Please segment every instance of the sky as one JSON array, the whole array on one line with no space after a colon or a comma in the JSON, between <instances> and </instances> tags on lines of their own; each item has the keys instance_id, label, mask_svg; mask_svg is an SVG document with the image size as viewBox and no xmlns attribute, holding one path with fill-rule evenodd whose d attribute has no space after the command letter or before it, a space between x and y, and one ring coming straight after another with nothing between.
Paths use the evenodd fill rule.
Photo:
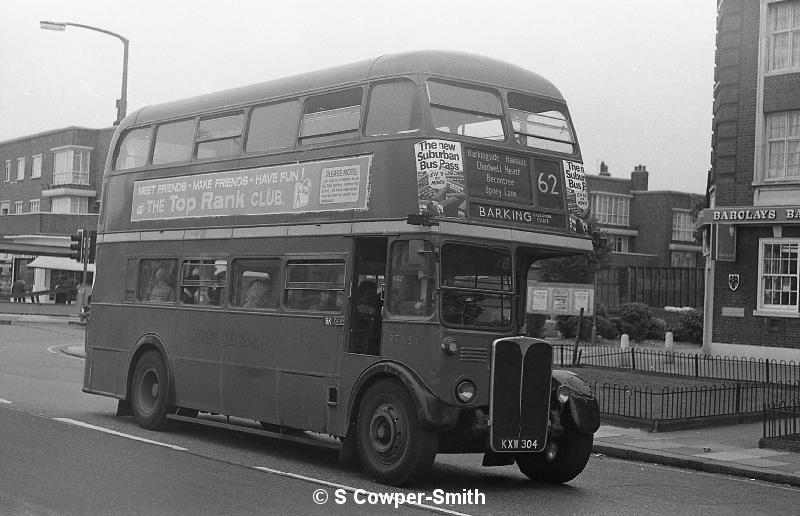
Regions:
<instances>
[{"instance_id":1,"label":"sky","mask_svg":"<svg viewBox=\"0 0 800 516\"><path fill-rule=\"evenodd\" d=\"M710 161L716 14L716 0L555 0L506 0L502 2L469 0L292 0L237 0L230 2L202 0L2 0L0 10L0 142L72 125L93 128L110 127L116 117L116 99L120 97L123 47L116 38L90 30L69 27L62 33L39 28L40 20L79 23L118 33L130 41L128 76L128 113L146 106L409 50L457 50L499 59L541 74L557 86L567 101L582 150L586 173L597 174L602 160L613 177L628 178L637 164L648 167L650 189L704 193Z\"/></svg>"}]
</instances>

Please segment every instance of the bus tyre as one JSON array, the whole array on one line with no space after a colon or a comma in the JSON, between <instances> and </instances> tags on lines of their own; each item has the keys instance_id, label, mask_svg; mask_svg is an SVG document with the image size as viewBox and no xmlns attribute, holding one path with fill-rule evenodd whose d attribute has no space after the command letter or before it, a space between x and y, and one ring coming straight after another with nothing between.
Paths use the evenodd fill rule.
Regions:
<instances>
[{"instance_id":1,"label":"bus tyre","mask_svg":"<svg viewBox=\"0 0 800 516\"><path fill-rule=\"evenodd\" d=\"M403 485L411 479L423 476L430 468L435 457L438 446L438 434L425 428L419 419L414 401L402 384L394 380L381 380L372 386L366 393L360 405L357 423L357 441L359 456L363 467L376 481L390 485Z\"/></svg>"},{"instance_id":2,"label":"bus tyre","mask_svg":"<svg viewBox=\"0 0 800 516\"><path fill-rule=\"evenodd\" d=\"M132 380L131 397L133 413L139 425L143 428L151 430L162 429L166 423L166 415L168 411L167 399L169 394L170 385L166 367L160 353L151 350L144 353L137 361Z\"/></svg>"},{"instance_id":3,"label":"bus tyre","mask_svg":"<svg viewBox=\"0 0 800 516\"><path fill-rule=\"evenodd\" d=\"M568 482L577 476L585 467L591 454L593 439L593 434L583 434L571 429L567 429L564 435L553 440L558 447L556 455L552 461L547 461L547 450L537 453L521 453L516 455L516 461L520 471L532 480L557 484Z\"/></svg>"}]
</instances>

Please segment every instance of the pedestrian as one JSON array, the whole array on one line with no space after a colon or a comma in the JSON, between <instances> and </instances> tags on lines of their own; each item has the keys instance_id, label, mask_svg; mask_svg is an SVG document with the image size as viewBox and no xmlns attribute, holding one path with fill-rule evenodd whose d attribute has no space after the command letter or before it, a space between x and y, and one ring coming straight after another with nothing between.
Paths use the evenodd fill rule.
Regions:
<instances>
[{"instance_id":1,"label":"pedestrian","mask_svg":"<svg viewBox=\"0 0 800 516\"><path fill-rule=\"evenodd\" d=\"M20 303L24 303L25 301L24 294L26 290L25 283L19 278L13 283L12 287L11 292L15 302Z\"/></svg>"}]
</instances>

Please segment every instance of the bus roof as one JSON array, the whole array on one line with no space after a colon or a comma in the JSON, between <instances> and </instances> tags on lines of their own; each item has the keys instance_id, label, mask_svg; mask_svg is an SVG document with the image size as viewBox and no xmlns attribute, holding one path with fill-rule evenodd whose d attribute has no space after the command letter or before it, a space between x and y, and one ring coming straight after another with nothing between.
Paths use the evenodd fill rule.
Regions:
<instances>
[{"instance_id":1,"label":"bus roof","mask_svg":"<svg viewBox=\"0 0 800 516\"><path fill-rule=\"evenodd\" d=\"M317 71L152 106L146 106L127 117L121 126L144 124L194 113L218 110L273 98L277 98L339 85L355 84L368 79L409 74L430 74L460 79L532 93L563 101L561 93L551 82L539 75L520 67L493 58L452 51L416 51L412 52L384 55L376 58Z\"/></svg>"}]
</instances>

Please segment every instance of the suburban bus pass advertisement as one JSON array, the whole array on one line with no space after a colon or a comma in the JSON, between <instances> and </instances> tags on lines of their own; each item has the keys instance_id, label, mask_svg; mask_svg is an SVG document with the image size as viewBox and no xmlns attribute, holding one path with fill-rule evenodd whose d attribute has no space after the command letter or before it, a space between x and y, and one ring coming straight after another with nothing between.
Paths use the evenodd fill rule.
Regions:
<instances>
[{"instance_id":1,"label":"suburban bus pass advertisement","mask_svg":"<svg viewBox=\"0 0 800 516\"><path fill-rule=\"evenodd\" d=\"M582 219L588 214L589 204L583 163L480 149L445 140L429 139L416 143L414 147L418 189L419 212L434 217L476 220L524 225L546 226L583 232L585 225Z\"/></svg>"},{"instance_id":2,"label":"suburban bus pass advertisement","mask_svg":"<svg viewBox=\"0 0 800 516\"><path fill-rule=\"evenodd\" d=\"M366 155L339 159L245 169L139 181L134 182L131 216L131 221L230 216L366 210L368 205L368 184L372 155Z\"/></svg>"}]
</instances>

